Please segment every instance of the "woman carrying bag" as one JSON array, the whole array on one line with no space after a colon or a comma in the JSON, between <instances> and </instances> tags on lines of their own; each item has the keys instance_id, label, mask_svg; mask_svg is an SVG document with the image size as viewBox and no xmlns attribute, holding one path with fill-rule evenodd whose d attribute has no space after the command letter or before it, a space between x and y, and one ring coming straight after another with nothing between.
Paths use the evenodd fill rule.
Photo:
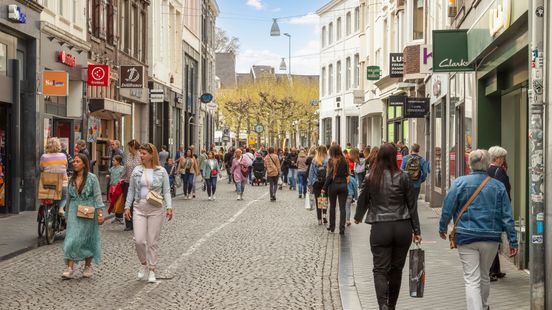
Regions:
<instances>
[{"instance_id":1,"label":"woman carrying bag","mask_svg":"<svg viewBox=\"0 0 552 310\"><path fill-rule=\"evenodd\" d=\"M142 165L136 167L131 175L129 190L125 206L125 218L133 221L135 245L138 258L141 264L138 274L138 280L146 280L150 283L156 282L155 272L158 259L159 247L158 245L163 221L163 214L166 213L166 217L170 221L173 215L169 179L168 174L164 168L160 165L158 152L153 144L148 143L140 146L140 156L142 160ZM134 200L134 214L130 213L130 208L133 203Z\"/></svg>"},{"instance_id":2,"label":"woman carrying bag","mask_svg":"<svg viewBox=\"0 0 552 310\"><path fill-rule=\"evenodd\" d=\"M327 149L325 145L320 145L317 149L316 154L310 166L308 176L308 188L310 193L315 195L315 200L317 217L319 226L327 223L326 213L327 215L327 209L323 209L319 207L318 200L321 195L322 188L324 184L326 179L327 169Z\"/></svg>"},{"instance_id":3,"label":"woman carrying bag","mask_svg":"<svg viewBox=\"0 0 552 310\"><path fill-rule=\"evenodd\" d=\"M213 151L208 151L208 158L202 162L202 166L200 170L205 183L208 196L208 200L215 200L215 196L217 181L218 177L220 173L220 168L218 162L215 158L215 155Z\"/></svg>"},{"instance_id":4,"label":"woman carrying bag","mask_svg":"<svg viewBox=\"0 0 552 310\"><path fill-rule=\"evenodd\" d=\"M103 209L104 206L101 193L99 182L96 176L89 172L90 168L90 164L88 158L85 154L76 154L73 164L74 173L69 182L68 191L67 229L64 244L64 258L67 265L67 269L62 275L62 279L70 279L74 278L74 266L75 262L85 261L85 265L83 273L83 277L88 278L92 277L93 273L91 263L99 264L101 255L100 246L101 241L99 225L104 224Z\"/></svg>"}]
</instances>

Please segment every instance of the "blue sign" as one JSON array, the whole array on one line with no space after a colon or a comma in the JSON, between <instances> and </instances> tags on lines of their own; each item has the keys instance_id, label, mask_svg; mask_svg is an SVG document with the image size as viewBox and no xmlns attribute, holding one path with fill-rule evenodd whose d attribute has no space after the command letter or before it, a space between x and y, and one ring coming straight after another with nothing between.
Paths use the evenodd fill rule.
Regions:
<instances>
[{"instance_id":1,"label":"blue sign","mask_svg":"<svg viewBox=\"0 0 552 310\"><path fill-rule=\"evenodd\" d=\"M213 99L213 95L209 93L205 93L199 98L202 103L208 103L212 101Z\"/></svg>"},{"instance_id":2,"label":"blue sign","mask_svg":"<svg viewBox=\"0 0 552 310\"><path fill-rule=\"evenodd\" d=\"M16 5L8 5L8 19L15 22L25 24L27 20L27 16L26 14L22 12L21 7L20 7Z\"/></svg>"}]
</instances>

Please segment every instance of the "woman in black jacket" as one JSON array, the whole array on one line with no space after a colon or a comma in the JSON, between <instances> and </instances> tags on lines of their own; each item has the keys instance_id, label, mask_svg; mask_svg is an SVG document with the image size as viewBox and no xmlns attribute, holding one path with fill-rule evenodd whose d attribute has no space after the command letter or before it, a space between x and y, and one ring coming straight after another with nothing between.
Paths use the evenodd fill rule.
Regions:
<instances>
[{"instance_id":1,"label":"woman in black jacket","mask_svg":"<svg viewBox=\"0 0 552 310\"><path fill-rule=\"evenodd\" d=\"M345 208L347 196L347 188L350 172L348 163L344 156L340 146L336 144L330 147L329 152L330 158L328 163L327 176L321 194L328 193L330 205L330 224L327 229L332 232L335 232L336 220L336 202L339 201L340 214L339 233L343 235L345 231L346 215L346 208Z\"/></svg>"},{"instance_id":2,"label":"woman in black jacket","mask_svg":"<svg viewBox=\"0 0 552 310\"><path fill-rule=\"evenodd\" d=\"M356 224L361 222L367 212L366 223L371 224L370 244L373 257L373 273L377 298L380 309L395 309L400 290L402 273L408 251L413 239L417 243L422 241L418 215L416 207L416 198L408 174L398 169L396 162L396 148L390 144L384 144L380 148L375 161L364 181L361 188L354 219Z\"/></svg>"}]
</instances>

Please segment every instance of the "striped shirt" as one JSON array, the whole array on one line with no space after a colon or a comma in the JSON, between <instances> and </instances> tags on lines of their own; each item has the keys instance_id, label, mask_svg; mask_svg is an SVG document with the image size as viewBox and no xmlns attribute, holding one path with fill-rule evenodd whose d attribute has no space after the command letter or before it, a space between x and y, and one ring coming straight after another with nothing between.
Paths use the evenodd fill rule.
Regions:
<instances>
[{"instance_id":1,"label":"striped shirt","mask_svg":"<svg viewBox=\"0 0 552 310\"><path fill-rule=\"evenodd\" d=\"M41 156L40 161L40 167L42 171L50 173L62 174L64 175L63 182L63 186L67 186L68 184L67 170L68 164L66 155L63 153L46 153Z\"/></svg>"}]
</instances>

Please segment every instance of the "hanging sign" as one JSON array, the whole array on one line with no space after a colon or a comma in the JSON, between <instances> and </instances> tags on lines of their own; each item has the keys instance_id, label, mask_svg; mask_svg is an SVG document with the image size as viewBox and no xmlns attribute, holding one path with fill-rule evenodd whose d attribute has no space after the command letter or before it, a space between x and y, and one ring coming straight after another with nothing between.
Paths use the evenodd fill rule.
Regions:
<instances>
[{"instance_id":1,"label":"hanging sign","mask_svg":"<svg viewBox=\"0 0 552 310\"><path fill-rule=\"evenodd\" d=\"M206 93L202 94L200 98L199 98L202 103L208 103L212 101L213 99L213 95L209 93Z\"/></svg>"},{"instance_id":2,"label":"hanging sign","mask_svg":"<svg viewBox=\"0 0 552 310\"><path fill-rule=\"evenodd\" d=\"M58 55L58 61L72 68L76 66L76 59L73 55L69 54L64 51L60 51Z\"/></svg>"},{"instance_id":3,"label":"hanging sign","mask_svg":"<svg viewBox=\"0 0 552 310\"><path fill-rule=\"evenodd\" d=\"M404 65L403 53L390 53L389 55L390 59L389 66L389 76L392 77L403 77Z\"/></svg>"},{"instance_id":4,"label":"hanging sign","mask_svg":"<svg viewBox=\"0 0 552 310\"><path fill-rule=\"evenodd\" d=\"M88 65L87 84L89 86L108 86L109 76L109 66L107 65L97 65L90 64Z\"/></svg>"},{"instance_id":5,"label":"hanging sign","mask_svg":"<svg viewBox=\"0 0 552 310\"><path fill-rule=\"evenodd\" d=\"M68 96L68 73L65 71L44 71L42 77L42 91L44 96Z\"/></svg>"},{"instance_id":6,"label":"hanging sign","mask_svg":"<svg viewBox=\"0 0 552 310\"><path fill-rule=\"evenodd\" d=\"M429 98L424 97L420 98L408 97L405 102L404 115L405 118L424 118L429 112Z\"/></svg>"},{"instance_id":7,"label":"hanging sign","mask_svg":"<svg viewBox=\"0 0 552 310\"><path fill-rule=\"evenodd\" d=\"M153 103L160 103L164 102L164 90L162 89L150 89L150 102Z\"/></svg>"},{"instance_id":8,"label":"hanging sign","mask_svg":"<svg viewBox=\"0 0 552 310\"><path fill-rule=\"evenodd\" d=\"M433 72L450 72L473 71L473 66L468 63L468 47L467 30L463 29L461 30L433 30Z\"/></svg>"},{"instance_id":9,"label":"hanging sign","mask_svg":"<svg viewBox=\"0 0 552 310\"><path fill-rule=\"evenodd\" d=\"M390 96L389 99L389 106L404 106L406 100L406 96Z\"/></svg>"},{"instance_id":10,"label":"hanging sign","mask_svg":"<svg viewBox=\"0 0 552 310\"><path fill-rule=\"evenodd\" d=\"M143 88L144 78L143 79L144 73L144 66L132 65L130 66L121 66L120 73L121 71L120 78L120 88Z\"/></svg>"},{"instance_id":11,"label":"hanging sign","mask_svg":"<svg viewBox=\"0 0 552 310\"><path fill-rule=\"evenodd\" d=\"M381 70L379 66L367 66L367 80L379 80L381 76Z\"/></svg>"}]
</instances>

